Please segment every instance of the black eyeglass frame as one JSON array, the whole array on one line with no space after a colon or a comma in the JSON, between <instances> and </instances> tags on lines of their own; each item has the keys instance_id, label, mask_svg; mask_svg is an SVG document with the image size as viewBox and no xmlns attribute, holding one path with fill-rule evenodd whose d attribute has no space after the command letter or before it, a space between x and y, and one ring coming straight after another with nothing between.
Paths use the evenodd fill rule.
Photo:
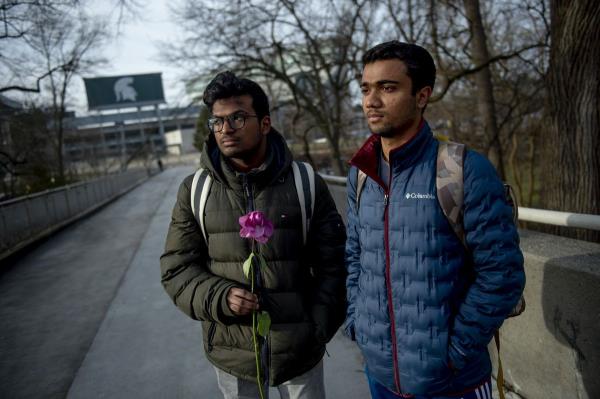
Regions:
<instances>
[{"instance_id":1,"label":"black eyeglass frame","mask_svg":"<svg viewBox=\"0 0 600 399\"><path fill-rule=\"evenodd\" d=\"M224 117L215 117L215 116L208 118L207 122L207 126L210 132L214 134L222 132L226 121L232 129L237 130L241 129L245 126L246 120L251 117L259 117L255 114L253 115L240 112L235 113ZM220 128L215 130L215 124L220 123ZM235 121L235 118L238 118L241 117L241 121Z\"/></svg>"}]
</instances>

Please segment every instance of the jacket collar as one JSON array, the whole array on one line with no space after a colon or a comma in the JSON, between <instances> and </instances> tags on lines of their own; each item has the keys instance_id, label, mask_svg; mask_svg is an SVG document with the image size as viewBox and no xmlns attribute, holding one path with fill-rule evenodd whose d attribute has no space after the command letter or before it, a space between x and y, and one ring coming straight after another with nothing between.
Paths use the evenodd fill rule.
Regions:
<instances>
[{"instance_id":1,"label":"jacket collar","mask_svg":"<svg viewBox=\"0 0 600 399\"><path fill-rule=\"evenodd\" d=\"M248 178L254 184L259 187L263 187L269 185L283 174L291 164L292 160L292 155L282 135L272 128L267 137L267 143L268 153L265 162L262 166L244 174L235 171L227 163L220 151L213 135L210 134L204 145L200 160L201 166L209 170L215 179L228 186L235 189L241 189L244 177Z\"/></svg>"},{"instance_id":2,"label":"jacket collar","mask_svg":"<svg viewBox=\"0 0 600 399\"><path fill-rule=\"evenodd\" d=\"M403 169L414 163L422 154L425 149L432 144L434 139L430 128L427 122L423 119L416 135L403 145L392 150L389 157L391 170L395 171ZM376 134L372 134L355 154L349 162L351 165L356 167L365 173L371 178L377 181L384 186L379 177L378 169L379 159L381 152L381 137Z\"/></svg>"}]
</instances>

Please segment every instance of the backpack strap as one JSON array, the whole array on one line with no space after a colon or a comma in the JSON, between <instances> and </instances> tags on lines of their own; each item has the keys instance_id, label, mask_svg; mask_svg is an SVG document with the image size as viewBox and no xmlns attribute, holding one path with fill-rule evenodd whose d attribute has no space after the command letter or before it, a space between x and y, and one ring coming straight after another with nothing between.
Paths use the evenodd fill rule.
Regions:
<instances>
[{"instance_id":1,"label":"backpack strap","mask_svg":"<svg viewBox=\"0 0 600 399\"><path fill-rule=\"evenodd\" d=\"M465 145L444 140L438 140L439 145L438 149L437 164L436 187L438 200L443 211L451 226L466 248L466 243L463 220L464 184L463 175L464 159L466 151ZM498 354L497 358L498 362L496 382L500 399L505 399L504 390L504 378L500 352L500 340L499 329L494 334L494 339ZM505 196L510 205L513 207L513 217L516 224L518 218L516 198L512 189L509 184L504 184ZM525 300L522 295L520 300L508 317L513 317L518 315L524 311L525 307Z\"/></svg>"},{"instance_id":2,"label":"backpack strap","mask_svg":"<svg viewBox=\"0 0 600 399\"><path fill-rule=\"evenodd\" d=\"M195 172L190 193L190 196L192 211L195 218L200 227L206 243L208 242L208 239L204 222L204 212L208 196L212 183L212 179L207 169L200 168Z\"/></svg>"},{"instance_id":3,"label":"backpack strap","mask_svg":"<svg viewBox=\"0 0 600 399\"><path fill-rule=\"evenodd\" d=\"M439 140L436 170L436 187L438 200L443 212L462 243L466 248L465 234L463 224L463 209L464 191L463 170L464 160L466 149L464 144L457 143Z\"/></svg>"},{"instance_id":4,"label":"backpack strap","mask_svg":"<svg viewBox=\"0 0 600 399\"><path fill-rule=\"evenodd\" d=\"M302 217L302 221L303 243L306 244L307 240L307 234L310 228L310 222L313 215L315 199L315 172L311 165L307 163L293 161L292 167L296 189L300 205Z\"/></svg>"},{"instance_id":5,"label":"backpack strap","mask_svg":"<svg viewBox=\"0 0 600 399\"><path fill-rule=\"evenodd\" d=\"M366 173L359 169L357 169L357 179L356 200L356 208L357 214L360 204L360 200L361 194L364 188L367 176Z\"/></svg>"}]
</instances>

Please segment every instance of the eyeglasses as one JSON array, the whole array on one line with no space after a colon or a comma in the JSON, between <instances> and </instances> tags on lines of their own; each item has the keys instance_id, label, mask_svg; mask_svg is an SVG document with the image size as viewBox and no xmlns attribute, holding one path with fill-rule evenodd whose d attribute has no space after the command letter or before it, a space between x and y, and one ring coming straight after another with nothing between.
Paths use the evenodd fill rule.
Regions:
<instances>
[{"instance_id":1,"label":"eyeglasses","mask_svg":"<svg viewBox=\"0 0 600 399\"><path fill-rule=\"evenodd\" d=\"M210 117L207 122L209 130L213 133L218 133L222 131L224 127L225 121L226 121L232 129L237 130L243 128L245 125L246 119L252 117L257 117L257 115L252 115L241 113L237 113L223 117Z\"/></svg>"}]
</instances>

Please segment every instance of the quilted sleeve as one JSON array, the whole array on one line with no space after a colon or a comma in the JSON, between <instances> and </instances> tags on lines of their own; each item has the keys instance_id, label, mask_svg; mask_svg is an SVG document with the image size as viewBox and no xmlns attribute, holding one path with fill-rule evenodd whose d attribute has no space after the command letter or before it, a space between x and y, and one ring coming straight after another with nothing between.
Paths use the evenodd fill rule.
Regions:
<instances>
[{"instance_id":1,"label":"quilted sleeve","mask_svg":"<svg viewBox=\"0 0 600 399\"><path fill-rule=\"evenodd\" d=\"M512 220L512 210L505 197L503 185L490 162L486 158L470 150L465 157L464 176L464 224L467 248L472 255L475 277L459 307L450 336L449 356L455 368L460 369L468 362L470 356L485 349L495 332L501 325L519 299L524 289L525 279L523 264L523 256L519 247L519 239L517 229Z\"/></svg>"},{"instance_id":2,"label":"quilted sleeve","mask_svg":"<svg viewBox=\"0 0 600 399\"><path fill-rule=\"evenodd\" d=\"M354 322L355 304L358 288L358 282L361 268L360 263L360 251L358 219L356 203L357 169L353 167L348 174L347 189L347 199L348 203L347 212L347 237L345 251L345 263L348 274L346 282L347 298L348 304L344 329L347 336L354 340Z\"/></svg>"},{"instance_id":3,"label":"quilted sleeve","mask_svg":"<svg viewBox=\"0 0 600 399\"><path fill-rule=\"evenodd\" d=\"M228 324L232 322L234 317L226 304L226 295L230 288L236 286L234 282L215 275L208 270L207 266L208 258L207 247L199 227L194 218L190 204L190 193L191 177L187 177L180 186L176 203L174 207L165 245L165 250L160 260L162 285L177 307L192 319L216 321Z\"/></svg>"}]
</instances>

